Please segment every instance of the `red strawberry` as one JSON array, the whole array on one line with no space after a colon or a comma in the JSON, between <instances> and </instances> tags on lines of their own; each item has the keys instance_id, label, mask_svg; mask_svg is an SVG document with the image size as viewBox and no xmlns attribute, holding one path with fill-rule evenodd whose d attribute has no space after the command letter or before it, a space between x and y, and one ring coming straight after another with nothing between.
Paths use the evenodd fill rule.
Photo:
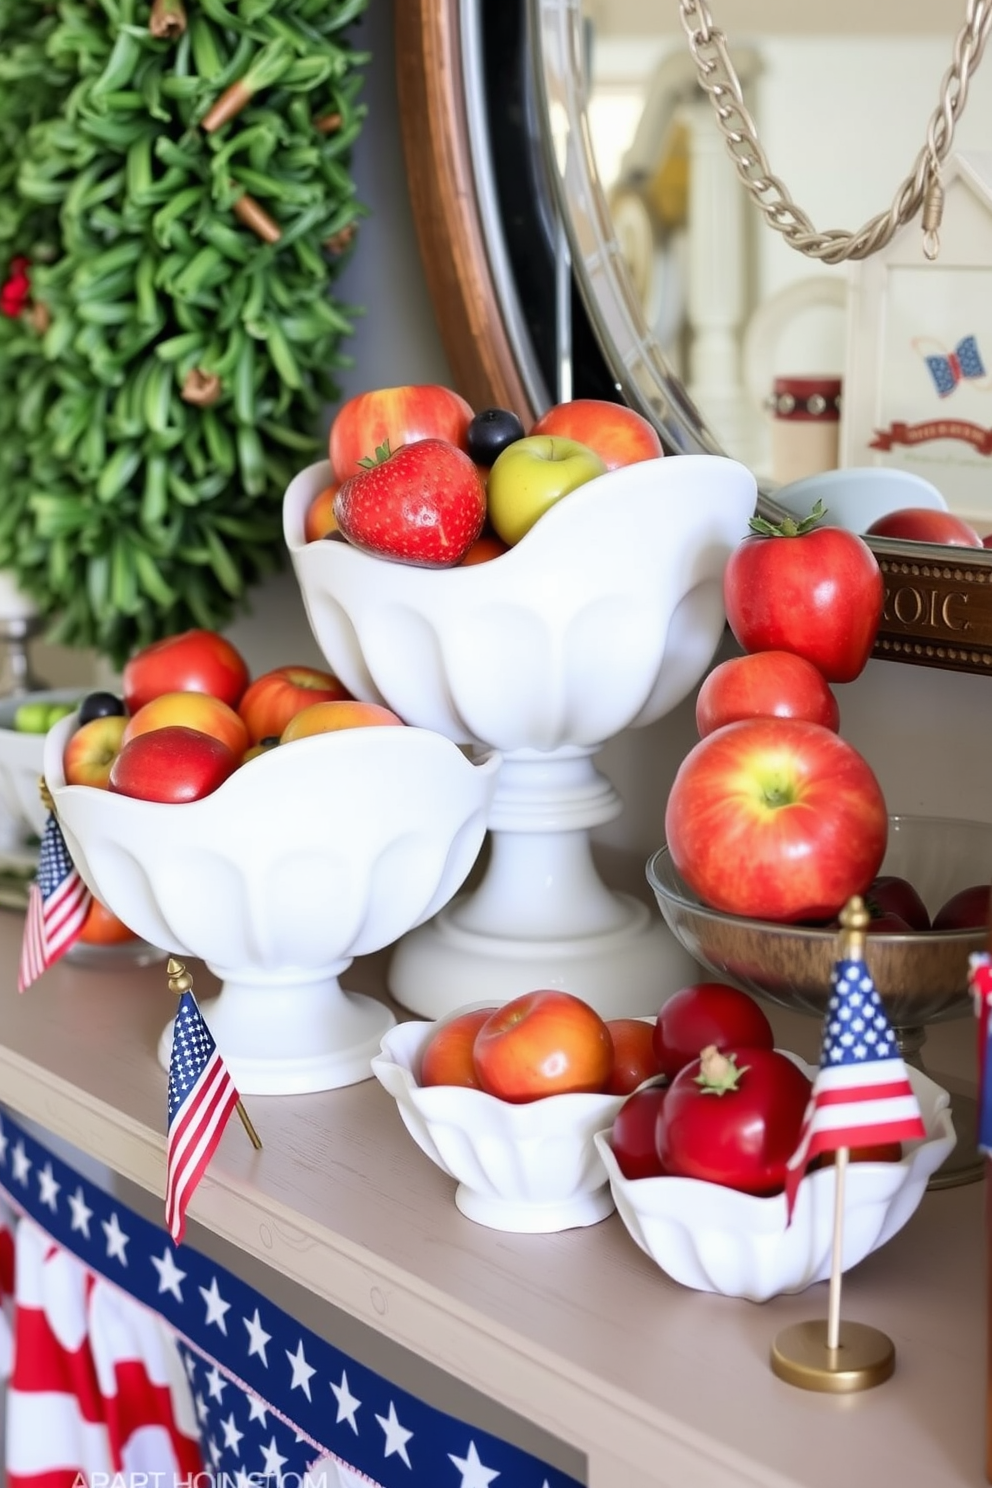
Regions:
<instances>
[{"instance_id":1,"label":"red strawberry","mask_svg":"<svg viewBox=\"0 0 992 1488\"><path fill-rule=\"evenodd\" d=\"M447 567L457 564L479 536L486 513L485 487L476 466L466 453L447 441L431 438L410 443L390 454L387 447L377 452L377 459L343 482L334 500L334 515L341 533L350 543L373 555L425 567Z\"/></svg>"}]
</instances>

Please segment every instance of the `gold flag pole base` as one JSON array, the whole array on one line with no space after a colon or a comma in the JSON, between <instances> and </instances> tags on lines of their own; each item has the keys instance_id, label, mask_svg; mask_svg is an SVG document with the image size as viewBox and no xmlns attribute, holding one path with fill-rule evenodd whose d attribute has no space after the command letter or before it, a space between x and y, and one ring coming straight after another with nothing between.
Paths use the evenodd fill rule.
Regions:
<instances>
[{"instance_id":1,"label":"gold flag pole base","mask_svg":"<svg viewBox=\"0 0 992 1488\"><path fill-rule=\"evenodd\" d=\"M837 1348L828 1347L828 1320L822 1319L795 1324L781 1331L773 1341L771 1353L771 1371L788 1384L808 1390L836 1394L852 1393L875 1387L891 1377L895 1368L895 1350L891 1339L878 1329L854 1322L840 1321Z\"/></svg>"}]
</instances>

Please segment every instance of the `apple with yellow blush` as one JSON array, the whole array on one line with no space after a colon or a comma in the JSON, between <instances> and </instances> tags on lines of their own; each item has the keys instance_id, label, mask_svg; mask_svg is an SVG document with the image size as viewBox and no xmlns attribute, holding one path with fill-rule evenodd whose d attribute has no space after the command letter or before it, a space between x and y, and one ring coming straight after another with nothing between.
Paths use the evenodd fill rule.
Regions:
<instances>
[{"instance_id":1,"label":"apple with yellow blush","mask_svg":"<svg viewBox=\"0 0 992 1488\"><path fill-rule=\"evenodd\" d=\"M84 785L104 789L108 787L112 765L122 746L127 720L123 715L110 715L92 719L82 725L72 734L63 751L63 766L66 783L70 785Z\"/></svg>"},{"instance_id":2,"label":"apple with yellow blush","mask_svg":"<svg viewBox=\"0 0 992 1488\"><path fill-rule=\"evenodd\" d=\"M140 735L165 727L183 727L207 734L225 744L240 759L251 743L246 725L234 708L217 698L201 692L169 692L160 695L144 705L127 721L123 736L124 745Z\"/></svg>"}]
</instances>

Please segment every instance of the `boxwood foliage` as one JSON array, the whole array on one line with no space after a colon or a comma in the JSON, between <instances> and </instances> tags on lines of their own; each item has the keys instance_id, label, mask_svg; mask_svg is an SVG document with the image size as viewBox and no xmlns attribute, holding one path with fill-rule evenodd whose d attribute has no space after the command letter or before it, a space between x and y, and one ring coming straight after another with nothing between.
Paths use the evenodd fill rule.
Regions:
<instances>
[{"instance_id":1,"label":"boxwood foliage","mask_svg":"<svg viewBox=\"0 0 992 1488\"><path fill-rule=\"evenodd\" d=\"M346 34L367 0L208 0L128 0L0 0L0 284L9 281L15 259L29 259L30 297L18 315L0 314L0 561L53 620L51 639L97 649L117 665L137 647L190 626L221 627L243 606L248 588L282 561L281 498L288 480L318 452L321 409L338 396L334 380L355 313L335 299L334 283L362 212L349 171L349 156L365 112L358 98L365 56L349 45Z\"/></svg>"}]
</instances>

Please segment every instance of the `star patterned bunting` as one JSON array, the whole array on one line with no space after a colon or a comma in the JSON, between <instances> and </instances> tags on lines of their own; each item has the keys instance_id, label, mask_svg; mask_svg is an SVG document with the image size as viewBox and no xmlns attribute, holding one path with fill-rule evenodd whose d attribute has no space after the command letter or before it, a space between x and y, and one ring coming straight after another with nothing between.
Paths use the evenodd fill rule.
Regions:
<instances>
[{"instance_id":1,"label":"star patterned bunting","mask_svg":"<svg viewBox=\"0 0 992 1488\"><path fill-rule=\"evenodd\" d=\"M159 1314L175 1329L199 1424L203 1459L219 1488L257 1488L269 1477L275 1488L517 1488L579 1488L577 1480L509 1443L443 1412L399 1388L302 1325L232 1273L188 1245L174 1245L169 1234L87 1180L33 1138L5 1111L0 1118L0 1192L87 1266Z\"/></svg>"}]
</instances>

